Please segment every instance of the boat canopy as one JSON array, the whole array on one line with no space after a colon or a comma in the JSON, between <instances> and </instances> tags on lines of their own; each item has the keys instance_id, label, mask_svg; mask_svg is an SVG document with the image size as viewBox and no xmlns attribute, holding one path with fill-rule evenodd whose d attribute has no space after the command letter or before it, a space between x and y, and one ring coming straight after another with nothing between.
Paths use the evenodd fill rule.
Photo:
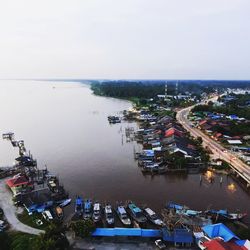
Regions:
<instances>
[{"instance_id":1,"label":"boat canopy","mask_svg":"<svg viewBox=\"0 0 250 250\"><path fill-rule=\"evenodd\" d=\"M222 215L227 215L228 213L228 211L226 210L215 210L211 209L213 210L209 210L210 213Z\"/></svg>"},{"instance_id":2,"label":"boat canopy","mask_svg":"<svg viewBox=\"0 0 250 250\"><path fill-rule=\"evenodd\" d=\"M137 207L133 208L133 211L136 213L140 213L141 211L141 209Z\"/></svg>"},{"instance_id":3,"label":"boat canopy","mask_svg":"<svg viewBox=\"0 0 250 250\"><path fill-rule=\"evenodd\" d=\"M82 198L78 197L76 200L76 205L82 205Z\"/></svg>"},{"instance_id":4,"label":"boat canopy","mask_svg":"<svg viewBox=\"0 0 250 250\"><path fill-rule=\"evenodd\" d=\"M151 216L155 215L155 212L150 209L151 208L146 208L145 211Z\"/></svg>"},{"instance_id":5,"label":"boat canopy","mask_svg":"<svg viewBox=\"0 0 250 250\"><path fill-rule=\"evenodd\" d=\"M87 200L84 205L85 210L86 209L90 209L91 207L91 202L88 200Z\"/></svg>"},{"instance_id":6,"label":"boat canopy","mask_svg":"<svg viewBox=\"0 0 250 250\"><path fill-rule=\"evenodd\" d=\"M186 210L177 210L176 213L179 214L184 214L188 216L194 216L201 213L201 211L189 210L190 209Z\"/></svg>"},{"instance_id":7,"label":"boat canopy","mask_svg":"<svg viewBox=\"0 0 250 250\"><path fill-rule=\"evenodd\" d=\"M129 207L133 212L138 213L142 212L141 209L134 204L132 203L133 204L129 204Z\"/></svg>"},{"instance_id":8,"label":"boat canopy","mask_svg":"<svg viewBox=\"0 0 250 250\"><path fill-rule=\"evenodd\" d=\"M111 206L106 206L105 208L105 212L108 213L112 213L112 211Z\"/></svg>"},{"instance_id":9,"label":"boat canopy","mask_svg":"<svg viewBox=\"0 0 250 250\"><path fill-rule=\"evenodd\" d=\"M143 154L148 157L154 157L154 150L143 150Z\"/></svg>"},{"instance_id":10,"label":"boat canopy","mask_svg":"<svg viewBox=\"0 0 250 250\"><path fill-rule=\"evenodd\" d=\"M118 206L118 208L117 208L119 213L122 214L126 214L125 208L122 206Z\"/></svg>"},{"instance_id":11,"label":"boat canopy","mask_svg":"<svg viewBox=\"0 0 250 250\"><path fill-rule=\"evenodd\" d=\"M180 205L176 204L172 202L169 202L167 206L168 208L172 208L178 210L182 210L184 207Z\"/></svg>"},{"instance_id":12,"label":"boat canopy","mask_svg":"<svg viewBox=\"0 0 250 250\"><path fill-rule=\"evenodd\" d=\"M100 203L95 203L94 206L94 210L97 210L95 211L100 210Z\"/></svg>"}]
</instances>

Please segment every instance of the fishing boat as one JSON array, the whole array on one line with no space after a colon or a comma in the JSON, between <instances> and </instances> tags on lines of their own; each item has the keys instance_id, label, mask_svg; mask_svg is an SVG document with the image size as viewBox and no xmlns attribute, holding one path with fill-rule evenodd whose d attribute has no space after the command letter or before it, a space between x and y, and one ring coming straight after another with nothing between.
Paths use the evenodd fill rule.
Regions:
<instances>
[{"instance_id":1,"label":"fishing boat","mask_svg":"<svg viewBox=\"0 0 250 250\"><path fill-rule=\"evenodd\" d=\"M81 215L83 212L83 202L82 198L78 196L75 201L75 213L78 213L76 214Z\"/></svg>"},{"instance_id":2,"label":"fishing boat","mask_svg":"<svg viewBox=\"0 0 250 250\"><path fill-rule=\"evenodd\" d=\"M121 119L117 116L108 116L108 121L111 123L120 123L121 121Z\"/></svg>"},{"instance_id":3,"label":"fishing boat","mask_svg":"<svg viewBox=\"0 0 250 250\"><path fill-rule=\"evenodd\" d=\"M160 218L153 210L149 208L145 208L144 211L144 213L149 220L154 224L158 226L163 226L164 224L164 223Z\"/></svg>"},{"instance_id":4,"label":"fishing boat","mask_svg":"<svg viewBox=\"0 0 250 250\"><path fill-rule=\"evenodd\" d=\"M202 214L202 211L192 210L190 209L186 206L180 205L173 202L169 202L166 206L166 208L170 209L174 209L176 213L176 214L183 215L187 216L192 217L198 216Z\"/></svg>"},{"instance_id":5,"label":"fishing boat","mask_svg":"<svg viewBox=\"0 0 250 250\"><path fill-rule=\"evenodd\" d=\"M131 221L130 218L129 218L124 206L122 205L118 205L116 211L118 216L120 220L125 226L129 226L131 225Z\"/></svg>"},{"instance_id":6,"label":"fishing boat","mask_svg":"<svg viewBox=\"0 0 250 250\"><path fill-rule=\"evenodd\" d=\"M154 172L158 172L159 168L159 165L156 163L151 163L149 164L145 164L142 168L142 172L148 172L152 173Z\"/></svg>"},{"instance_id":7,"label":"fishing boat","mask_svg":"<svg viewBox=\"0 0 250 250\"><path fill-rule=\"evenodd\" d=\"M47 209L51 208L53 206L54 202L52 201L48 201L44 203L37 206L35 206L35 208L36 212L41 213L45 211Z\"/></svg>"},{"instance_id":8,"label":"fishing boat","mask_svg":"<svg viewBox=\"0 0 250 250\"><path fill-rule=\"evenodd\" d=\"M63 219L63 209L59 206L58 205L55 209L55 213L58 219L61 220Z\"/></svg>"},{"instance_id":9,"label":"fishing boat","mask_svg":"<svg viewBox=\"0 0 250 250\"><path fill-rule=\"evenodd\" d=\"M87 199L86 199L84 203L84 207L83 216L84 219L90 219L92 216L92 204L91 200Z\"/></svg>"},{"instance_id":10,"label":"fishing boat","mask_svg":"<svg viewBox=\"0 0 250 250\"><path fill-rule=\"evenodd\" d=\"M139 223L144 223L148 220L147 219L144 215L141 209L138 207L133 203L129 203L128 206L128 210L131 215L133 219Z\"/></svg>"},{"instance_id":11,"label":"fishing boat","mask_svg":"<svg viewBox=\"0 0 250 250\"><path fill-rule=\"evenodd\" d=\"M176 210L176 214L185 215L190 217L194 217L202 214L202 211L198 211L189 209L184 209L180 210Z\"/></svg>"},{"instance_id":12,"label":"fishing boat","mask_svg":"<svg viewBox=\"0 0 250 250\"><path fill-rule=\"evenodd\" d=\"M248 213L230 213L226 210L215 210L211 209L213 210L208 210L204 212L208 215L211 215L213 219L218 220L235 221L243 219L247 214Z\"/></svg>"},{"instance_id":13,"label":"fishing boat","mask_svg":"<svg viewBox=\"0 0 250 250\"><path fill-rule=\"evenodd\" d=\"M181 210L185 208L187 209L189 208L175 203L174 202L170 202L166 204L166 208L169 209Z\"/></svg>"},{"instance_id":14,"label":"fishing boat","mask_svg":"<svg viewBox=\"0 0 250 250\"><path fill-rule=\"evenodd\" d=\"M93 208L93 213L92 218L95 223L99 222L101 219L101 204L97 202L95 202Z\"/></svg>"},{"instance_id":15,"label":"fishing boat","mask_svg":"<svg viewBox=\"0 0 250 250\"><path fill-rule=\"evenodd\" d=\"M108 226L112 226L114 223L114 217L112 209L112 206L109 204L108 203L105 207L104 211L105 215L105 222L106 222Z\"/></svg>"},{"instance_id":16,"label":"fishing boat","mask_svg":"<svg viewBox=\"0 0 250 250\"><path fill-rule=\"evenodd\" d=\"M71 203L71 199L66 199L62 201L61 202L59 205L60 207L64 207L70 204Z\"/></svg>"}]
</instances>

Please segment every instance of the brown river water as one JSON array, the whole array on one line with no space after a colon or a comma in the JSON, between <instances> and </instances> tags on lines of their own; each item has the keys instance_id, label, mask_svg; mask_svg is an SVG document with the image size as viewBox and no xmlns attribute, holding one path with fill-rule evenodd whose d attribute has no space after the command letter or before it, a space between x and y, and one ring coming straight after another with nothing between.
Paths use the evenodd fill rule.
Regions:
<instances>
[{"instance_id":1,"label":"brown river water","mask_svg":"<svg viewBox=\"0 0 250 250\"><path fill-rule=\"evenodd\" d=\"M223 176L223 183L220 185L220 176L216 175L213 183L208 182L209 173L205 174L200 184L200 174L179 175L175 174L155 176L142 174L133 155L134 149L139 150L140 146L133 141L127 142L125 135L125 127L132 127L137 128L138 124L124 122L110 126L107 120L108 115L117 114L121 111L131 107L131 103L119 99L101 97L93 95L88 85L80 83L43 81L8 81L0 80L0 113L1 117L0 128L1 133L12 131L16 134L16 139L23 139L27 148L38 161L38 165L42 168L46 164L49 170L57 175L72 198L79 194L85 198L97 199L102 202L111 202L132 200L139 205L147 205L159 212L167 201L174 201L188 206L194 209L204 209L211 208L247 211L250 217L250 198L248 193L229 177ZM0 139L0 166L11 165L18 152L11 146L10 142ZM67 209L69 213L73 210L72 206Z\"/></svg>"}]
</instances>

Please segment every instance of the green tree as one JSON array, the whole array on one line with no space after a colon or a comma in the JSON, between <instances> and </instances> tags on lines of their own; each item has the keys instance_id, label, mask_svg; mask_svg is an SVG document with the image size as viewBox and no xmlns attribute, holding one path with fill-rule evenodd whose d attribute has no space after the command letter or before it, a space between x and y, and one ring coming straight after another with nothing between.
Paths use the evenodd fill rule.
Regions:
<instances>
[{"instance_id":1,"label":"green tree","mask_svg":"<svg viewBox=\"0 0 250 250\"><path fill-rule=\"evenodd\" d=\"M11 241L8 234L4 232L0 232L0 240L1 248L2 250L6 250L10 249L10 245Z\"/></svg>"},{"instance_id":2,"label":"green tree","mask_svg":"<svg viewBox=\"0 0 250 250\"><path fill-rule=\"evenodd\" d=\"M69 248L69 243L64 233L65 233L65 229L58 225L51 224L46 230L45 233L41 234L37 237L34 239L32 250L65 250Z\"/></svg>"},{"instance_id":3,"label":"green tree","mask_svg":"<svg viewBox=\"0 0 250 250\"><path fill-rule=\"evenodd\" d=\"M74 231L77 236L83 237L87 237L91 236L92 233L95 229L95 225L93 221L91 220L77 220L79 221L75 221L71 222L70 228Z\"/></svg>"}]
</instances>

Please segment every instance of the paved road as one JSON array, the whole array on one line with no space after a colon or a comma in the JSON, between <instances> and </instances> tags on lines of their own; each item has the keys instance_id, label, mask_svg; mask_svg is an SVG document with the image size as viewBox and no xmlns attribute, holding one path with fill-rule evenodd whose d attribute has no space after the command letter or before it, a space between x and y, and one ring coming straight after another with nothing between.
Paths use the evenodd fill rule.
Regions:
<instances>
[{"instance_id":1,"label":"paved road","mask_svg":"<svg viewBox=\"0 0 250 250\"><path fill-rule=\"evenodd\" d=\"M12 230L14 230L26 233L31 234L37 235L44 232L43 230L36 229L28 226L22 223L17 219L16 214L18 212L17 208L13 205L12 199L12 195L10 191L6 186L5 183L5 179L1 179L0 182L0 206L3 210L6 218L11 227Z\"/></svg>"},{"instance_id":2,"label":"paved road","mask_svg":"<svg viewBox=\"0 0 250 250\"><path fill-rule=\"evenodd\" d=\"M153 241L148 241L146 238L145 241L142 239L136 239L130 240L125 238L122 242L117 241L117 239L109 239L108 241L105 239L97 240L93 239L89 240L83 239L79 240L75 240L75 242L73 246L73 249L77 249L77 250L81 249L86 250L142 250L140 249L147 250L156 250L160 248L156 247ZM185 250L194 250L198 249L197 245L192 247L183 247L180 249ZM167 246L167 250L177 250L181 248L179 248L172 246Z\"/></svg>"},{"instance_id":3,"label":"paved road","mask_svg":"<svg viewBox=\"0 0 250 250\"><path fill-rule=\"evenodd\" d=\"M202 137L203 141L203 145L204 147L208 147L216 158L220 158L224 160L230 164L236 169L247 179L248 179L248 183L250 183L250 167L239 159L235 157L236 156L229 152L226 152L226 149L221 145L209 137L200 130L191 126L190 122L187 117L189 113L194 106L192 106L178 111L176 117L176 118L182 125L187 131L189 131L192 136L197 137ZM216 99L216 97L214 97L210 99L212 101Z\"/></svg>"}]
</instances>

